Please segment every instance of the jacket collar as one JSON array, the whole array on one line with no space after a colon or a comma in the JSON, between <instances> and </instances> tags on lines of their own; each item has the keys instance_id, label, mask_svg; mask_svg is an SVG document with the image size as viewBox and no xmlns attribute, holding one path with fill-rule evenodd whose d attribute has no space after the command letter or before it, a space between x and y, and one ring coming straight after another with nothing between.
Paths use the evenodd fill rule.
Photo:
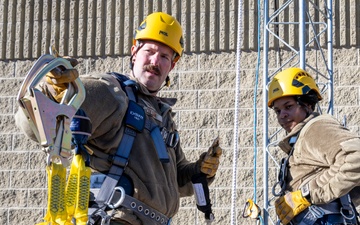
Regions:
<instances>
[{"instance_id":1,"label":"jacket collar","mask_svg":"<svg viewBox=\"0 0 360 225\"><path fill-rule=\"evenodd\" d=\"M296 143L290 143L291 138L294 137L298 136L298 135L304 126L312 119L320 115L318 114L320 113L314 112L311 114L301 122L296 125L292 130L292 131L285 136L279 143L278 145L285 153L289 154L291 150L292 146Z\"/></svg>"}]
</instances>

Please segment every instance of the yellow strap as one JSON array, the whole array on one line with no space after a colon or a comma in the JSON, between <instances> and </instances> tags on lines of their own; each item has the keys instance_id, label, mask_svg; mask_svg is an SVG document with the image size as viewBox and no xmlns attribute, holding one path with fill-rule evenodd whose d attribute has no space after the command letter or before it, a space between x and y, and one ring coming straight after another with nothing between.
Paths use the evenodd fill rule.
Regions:
<instances>
[{"instance_id":1,"label":"yellow strap","mask_svg":"<svg viewBox=\"0 0 360 225\"><path fill-rule=\"evenodd\" d=\"M85 163L83 158L80 154L74 157L76 157L76 162L78 166L78 183L77 198L75 214L76 222L77 225L86 225L86 223L88 219L88 206L90 191L90 182L91 170L90 168L85 166Z\"/></svg>"},{"instance_id":2,"label":"yellow strap","mask_svg":"<svg viewBox=\"0 0 360 225\"><path fill-rule=\"evenodd\" d=\"M72 162L69 175L67 184L66 189L66 207L68 216L68 220L72 221L71 220L73 216L74 216L76 204L76 198L78 186L78 166L75 162L77 159L77 155L73 158Z\"/></svg>"},{"instance_id":3,"label":"yellow strap","mask_svg":"<svg viewBox=\"0 0 360 225\"><path fill-rule=\"evenodd\" d=\"M85 163L82 155L79 154L74 156L71 166L68 182L66 193L67 198L66 199L66 203L68 215L68 221L71 222L72 218L76 218L76 225L86 225L88 218L88 205L90 190L90 181L91 169L85 166Z\"/></svg>"},{"instance_id":4,"label":"yellow strap","mask_svg":"<svg viewBox=\"0 0 360 225\"><path fill-rule=\"evenodd\" d=\"M65 223L67 216L64 199L65 199L65 192L66 172L66 168L61 164L51 163L51 165L46 167L48 178L48 199L47 212L44 218L44 222L37 224L38 225L61 225Z\"/></svg>"},{"instance_id":5,"label":"yellow strap","mask_svg":"<svg viewBox=\"0 0 360 225\"><path fill-rule=\"evenodd\" d=\"M48 178L48 201L46 214L43 220L46 221L35 225L72 225L72 219L75 218L77 225L86 225L88 218L88 204L90 192L90 183L91 169L85 166L84 158L79 154L74 156L71 166L67 184L66 183L66 168L61 164L53 163L49 166L46 167Z\"/></svg>"}]
</instances>

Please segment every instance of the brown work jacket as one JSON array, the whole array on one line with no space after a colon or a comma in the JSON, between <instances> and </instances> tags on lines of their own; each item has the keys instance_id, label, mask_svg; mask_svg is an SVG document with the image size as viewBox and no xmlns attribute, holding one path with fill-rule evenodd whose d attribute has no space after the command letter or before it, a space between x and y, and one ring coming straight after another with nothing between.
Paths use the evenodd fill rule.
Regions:
<instances>
[{"instance_id":1,"label":"brown work jacket","mask_svg":"<svg viewBox=\"0 0 360 225\"><path fill-rule=\"evenodd\" d=\"M317 113L313 113L302 122L295 126L293 130L279 143L279 147L288 155L291 149L289 143L289 139L298 134L298 138L294 146L294 151L289 160L289 174L287 178L287 191L293 191L297 190L305 184L309 184L311 203L316 204L321 204L328 203L350 192L350 194L355 205L360 205L360 140L359 136L351 132L330 115L320 115Z\"/></svg>"}]
</instances>

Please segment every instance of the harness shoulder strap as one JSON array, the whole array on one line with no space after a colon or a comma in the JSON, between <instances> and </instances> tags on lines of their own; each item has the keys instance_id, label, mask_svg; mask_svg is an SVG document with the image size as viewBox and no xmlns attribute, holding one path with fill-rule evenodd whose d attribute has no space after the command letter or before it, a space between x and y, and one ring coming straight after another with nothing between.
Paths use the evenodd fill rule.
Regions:
<instances>
[{"instance_id":1,"label":"harness shoulder strap","mask_svg":"<svg viewBox=\"0 0 360 225\"><path fill-rule=\"evenodd\" d=\"M137 88L136 87L136 83L127 77L123 75L119 74L113 72L112 75L116 77L123 89L128 95L129 101L124 123L125 123L125 128L124 132L123 137L119 145L115 155L108 159L113 163L104 181L101 186L100 190L96 198L96 202L101 205L107 204L114 190L124 171L125 166L127 165L129 156L137 133L142 132L145 126L145 113L143 108L136 103L136 96L134 92Z\"/></svg>"}]
</instances>

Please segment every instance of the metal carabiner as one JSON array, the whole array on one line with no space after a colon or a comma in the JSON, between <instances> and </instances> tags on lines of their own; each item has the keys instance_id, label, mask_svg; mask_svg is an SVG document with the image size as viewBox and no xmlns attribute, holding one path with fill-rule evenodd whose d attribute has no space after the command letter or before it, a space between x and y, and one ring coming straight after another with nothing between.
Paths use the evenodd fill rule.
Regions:
<instances>
[{"instance_id":1,"label":"metal carabiner","mask_svg":"<svg viewBox=\"0 0 360 225\"><path fill-rule=\"evenodd\" d=\"M56 49L50 49L51 55L47 54L43 55L37 60L28 73L23 82L17 97L17 100L25 115L28 119L30 127L35 135L39 143L45 148L47 153L48 153L47 164L50 164L53 159L59 157L63 164L69 164L65 159L71 155L71 138L70 121L80 107L85 98L85 90L83 85L79 78L70 83L69 87L66 92L62 101L58 103L50 99L41 91L37 87L41 80L52 70L59 67L67 69L71 69L73 68L70 62L63 58L57 57ZM70 92L75 93L70 97ZM68 101L65 103L65 99Z\"/></svg>"},{"instance_id":2,"label":"metal carabiner","mask_svg":"<svg viewBox=\"0 0 360 225\"><path fill-rule=\"evenodd\" d=\"M27 92L29 85L32 81L38 74L38 73L41 69L45 65L54 59L54 56L47 54L43 54L45 55L40 56L38 60L36 62L31 68L27 74L21 86L17 96L17 100L20 106L24 108L23 102L21 101L28 92Z\"/></svg>"},{"instance_id":3,"label":"metal carabiner","mask_svg":"<svg viewBox=\"0 0 360 225\"><path fill-rule=\"evenodd\" d=\"M243 212L243 218L247 218L249 217L253 219L257 219L259 217L260 213L260 207L250 199L249 198L245 204Z\"/></svg>"}]
</instances>

